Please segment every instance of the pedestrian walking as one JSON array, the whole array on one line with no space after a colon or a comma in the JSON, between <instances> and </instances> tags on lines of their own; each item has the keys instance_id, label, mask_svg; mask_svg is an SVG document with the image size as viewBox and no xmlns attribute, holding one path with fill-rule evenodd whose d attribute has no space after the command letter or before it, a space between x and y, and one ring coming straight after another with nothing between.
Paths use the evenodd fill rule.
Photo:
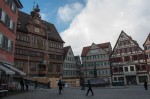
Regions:
<instances>
[{"instance_id":1,"label":"pedestrian walking","mask_svg":"<svg viewBox=\"0 0 150 99\"><path fill-rule=\"evenodd\" d=\"M62 89L64 85L62 81L60 80L62 79L60 79L57 85L59 86L59 94L61 94Z\"/></svg>"},{"instance_id":2,"label":"pedestrian walking","mask_svg":"<svg viewBox=\"0 0 150 99\"><path fill-rule=\"evenodd\" d=\"M24 81L22 77L21 76L20 81L21 91L24 90Z\"/></svg>"},{"instance_id":3,"label":"pedestrian walking","mask_svg":"<svg viewBox=\"0 0 150 99\"><path fill-rule=\"evenodd\" d=\"M90 80L88 80L88 89L86 95L87 97L90 90L92 94L92 96L94 96L93 89L92 91L92 86Z\"/></svg>"},{"instance_id":4,"label":"pedestrian walking","mask_svg":"<svg viewBox=\"0 0 150 99\"><path fill-rule=\"evenodd\" d=\"M36 79L35 81L35 88L36 90L38 86L37 81Z\"/></svg>"},{"instance_id":5,"label":"pedestrian walking","mask_svg":"<svg viewBox=\"0 0 150 99\"><path fill-rule=\"evenodd\" d=\"M28 85L29 87L28 83L29 85L28 81L25 81L26 90L28 91Z\"/></svg>"},{"instance_id":6,"label":"pedestrian walking","mask_svg":"<svg viewBox=\"0 0 150 99\"><path fill-rule=\"evenodd\" d=\"M144 85L145 90L148 90L147 81L148 80L145 80Z\"/></svg>"},{"instance_id":7,"label":"pedestrian walking","mask_svg":"<svg viewBox=\"0 0 150 99\"><path fill-rule=\"evenodd\" d=\"M49 81L48 84L48 88L51 89L51 81Z\"/></svg>"}]
</instances>

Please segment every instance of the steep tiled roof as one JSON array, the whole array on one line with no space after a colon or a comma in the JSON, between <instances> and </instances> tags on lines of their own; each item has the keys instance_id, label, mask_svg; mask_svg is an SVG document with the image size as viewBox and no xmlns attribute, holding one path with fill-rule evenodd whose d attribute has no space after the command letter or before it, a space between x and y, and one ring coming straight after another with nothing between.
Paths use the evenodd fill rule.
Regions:
<instances>
[{"instance_id":1,"label":"steep tiled roof","mask_svg":"<svg viewBox=\"0 0 150 99\"><path fill-rule=\"evenodd\" d=\"M71 48L71 46L67 46L63 48L63 60L66 58L69 48Z\"/></svg>"},{"instance_id":2,"label":"steep tiled roof","mask_svg":"<svg viewBox=\"0 0 150 99\"><path fill-rule=\"evenodd\" d=\"M106 43L97 44L98 47L103 49L108 48L109 48L110 44L110 42L106 42ZM86 46L88 47L83 47L82 53L81 56L86 56L86 55L90 49L91 46Z\"/></svg>"},{"instance_id":3,"label":"steep tiled roof","mask_svg":"<svg viewBox=\"0 0 150 99\"><path fill-rule=\"evenodd\" d=\"M144 46L148 38L150 38L150 32L146 39L143 45Z\"/></svg>"},{"instance_id":4,"label":"steep tiled roof","mask_svg":"<svg viewBox=\"0 0 150 99\"><path fill-rule=\"evenodd\" d=\"M50 29L49 39L59 42L65 43L64 42L60 36L57 30L54 25L46 21L42 20L45 25ZM19 22L21 23L21 27L17 29L19 31L28 32L26 28L27 22L28 24L28 20L30 16L30 15L25 13L21 11L19 11L18 15L20 19Z\"/></svg>"},{"instance_id":5,"label":"steep tiled roof","mask_svg":"<svg viewBox=\"0 0 150 99\"><path fill-rule=\"evenodd\" d=\"M122 30L117 40L112 52L111 51L110 58L114 52L114 51L116 48L117 42L118 44L119 39L123 32L136 46L137 44L137 48L138 46L143 52L143 50L139 45L137 42L138 41L133 40L131 36L128 35Z\"/></svg>"}]
</instances>

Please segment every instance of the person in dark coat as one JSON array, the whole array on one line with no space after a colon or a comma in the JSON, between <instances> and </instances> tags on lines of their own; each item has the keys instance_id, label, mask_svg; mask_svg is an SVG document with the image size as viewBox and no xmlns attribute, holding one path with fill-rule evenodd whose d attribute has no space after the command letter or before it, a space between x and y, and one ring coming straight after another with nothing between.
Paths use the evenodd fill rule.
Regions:
<instances>
[{"instance_id":1,"label":"person in dark coat","mask_svg":"<svg viewBox=\"0 0 150 99\"><path fill-rule=\"evenodd\" d=\"M36 90L38 86L37 81L36 79L35 81L35 88Z\"/></svg>"},{"instance_id":2,"label":"person in dark coat","mask_svg":"<svg viewBox=\"0 0 150 99\"><path fill-rule=\"evenodd\" d=\"M144 86L145 90L148 90L147 81L145 79Z\"/></svg>"},{"instance_id":3,"label":"person in dark coat","mask_svg":"<svg viewBox=\"0 0 150 99\"><path fill-rule=\"evenodd\" d=\"M29 84L28 81L25 81L26 90L28 91Z\"/></svg>"},{"instance_id":4,"label":"person in dark coat","mask_svg":"<svg viewBox=\"0 0 150 99\"><path fill-rule=\"evenodd\" d=\"M92 96L94 96L93 89L92 91L92 86L90 82L90 80L88 80L88 89L86 95L87 96L90 90L92 94Z\"/></svg>"},{"instance_id":5,"label":"person in dark coat","mask_svg":"<svg viewBox=\"0 0 150 99\"><path fill-rule=\"evenodd\" d=\"M48 88L51 89L51 81L49 81L48 84Z\"/></svg>"},{"instance_id":6,"label":"person in dark coat","mask_svg":"<svg viewBox=\"0 0 150 99\"><path fill-rule=\"evenodd\" d=\"M24 81L22 77L21 76L20 81L21 91L24 90Z\"/></svg>"},{"instance_id":7,"label":"person in dark coat","mask_svg":"<svg viewBox=\"0 0 150 99\"><path fill-rule=\"evenodd\" d=\"M61 80L61 78L58 83L59 89L59 93L60 95L64 84L63 83Z\"/></svg>"}]
</instances>

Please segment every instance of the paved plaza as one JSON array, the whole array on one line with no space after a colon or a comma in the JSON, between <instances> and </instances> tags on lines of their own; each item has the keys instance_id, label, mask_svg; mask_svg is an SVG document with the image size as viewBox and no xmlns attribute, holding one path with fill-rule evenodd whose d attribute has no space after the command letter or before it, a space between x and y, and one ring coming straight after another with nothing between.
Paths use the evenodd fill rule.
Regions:
<instances>
[{"instance_id":1,"label":"paved plaza","mask_svg":"<svg viewBox=\"0 0 150 99\"><path fill-rule=\"evenodd\" d=\"M86 96L86 93L87 89L83 90L80 90L80 88L64 88L64 89L61 95L58 94L58 89L41 89L35 90L33 89L27 92L25 92L18 94L9 96L9 95L5 97L2 97L2 99L150 99L150 90L146 91L144 90L143 86L131 86L129 87L118 87L102 88L93 88L94 93L94 97L93 95L92 97L90 93L89 96Z\"/></svg>"}]
</instances>

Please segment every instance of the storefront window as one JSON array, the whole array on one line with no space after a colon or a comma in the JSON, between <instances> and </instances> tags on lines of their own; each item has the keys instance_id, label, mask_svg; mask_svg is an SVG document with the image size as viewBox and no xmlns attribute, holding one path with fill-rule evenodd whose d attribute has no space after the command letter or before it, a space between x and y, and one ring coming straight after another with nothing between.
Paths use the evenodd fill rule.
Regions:
<instances>
[{"instance_id":1,"label":"storefront window","mask_svg":"<svg viewBox=\"0 0 150 99\"><path fill-rule=\"evenodd\" d=\"M139 76L139 83L144 83L145 81L146 79L147 81L147 76Z\"/></svg>"}]
</instances>

